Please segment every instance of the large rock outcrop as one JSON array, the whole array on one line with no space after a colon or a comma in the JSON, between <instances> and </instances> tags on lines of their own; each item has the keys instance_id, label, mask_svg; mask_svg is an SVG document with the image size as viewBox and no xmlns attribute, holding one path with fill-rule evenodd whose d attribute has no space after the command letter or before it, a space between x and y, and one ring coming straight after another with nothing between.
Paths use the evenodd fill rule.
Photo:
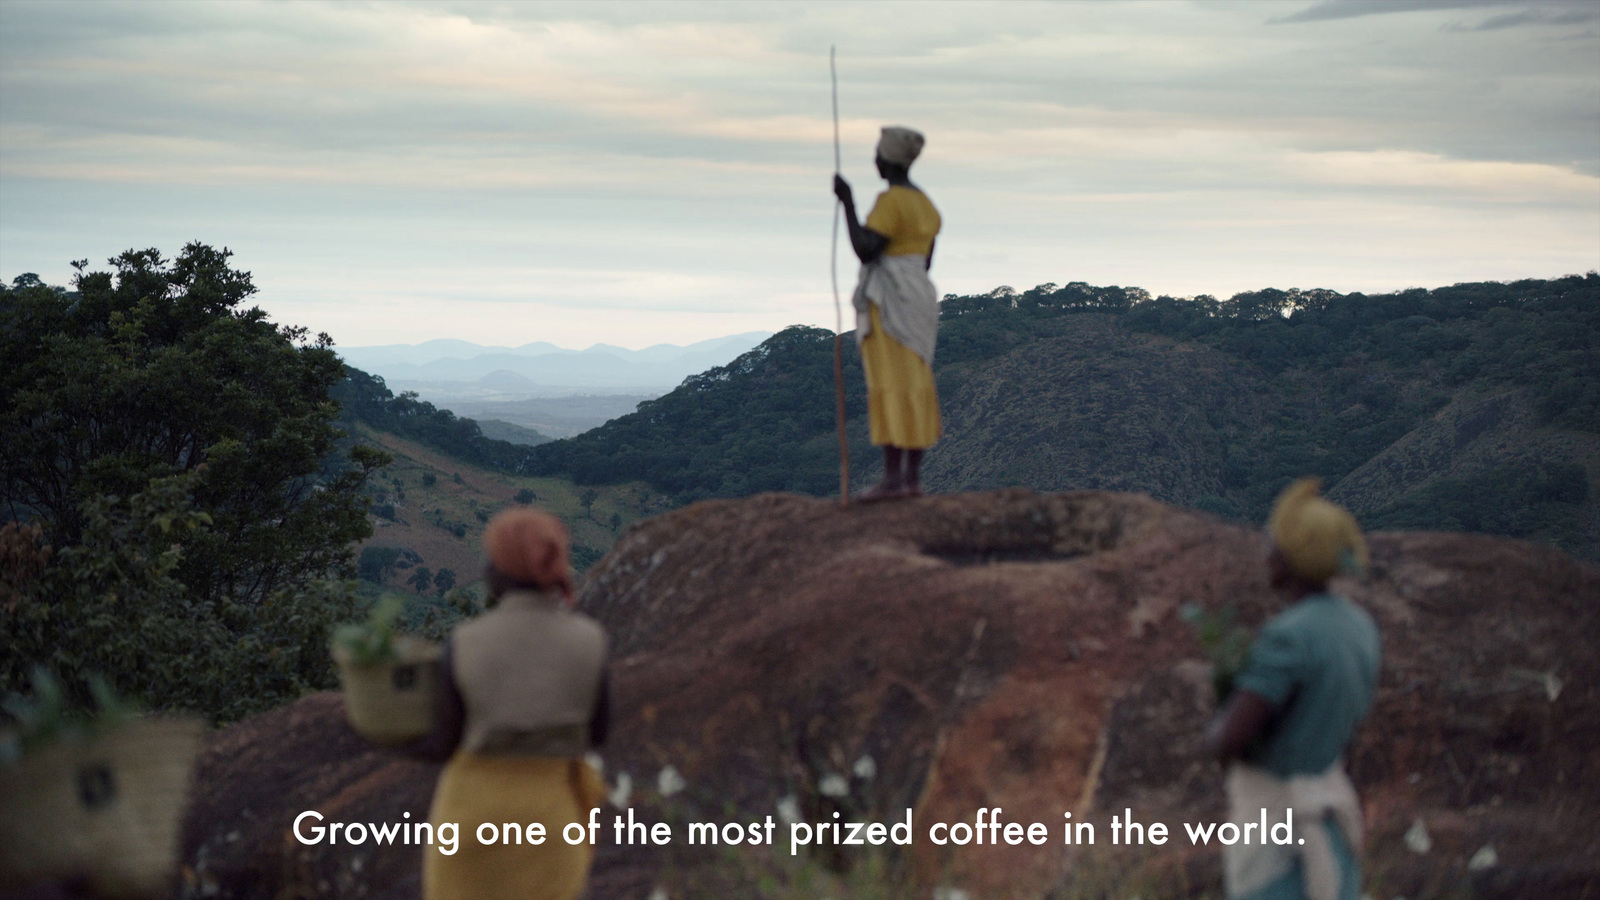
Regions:
<instances>
[{"instance_id":1,"label":"large rock outcrop","mask_svg":"<svg viewBox=\"0 0 1600 900\"><path fill-rule=\"evenodd\" d=\"M613 634L614 744L606 749L608 776L628 773L649 816L722 822L760 820L792 795L805 816L896 819L915 809L917 844L891 862L897 879L923 888L959 884L977 897L1042 897L1064 890L1105 847L1108 816L1129 807L1140 821L1169 823L1179 837L1145 858L1181 872L1195 894L1215 883L1215 850L1192 850L1178 823L1215 820L1221 810L1221 774L1199 743L1211 705L1205 662L1179 607L1232 605L1253 624L1280 605L1265 584L1261 535L1133 494L1005 492L936 497L842 510L833 502L782 494L697 504L635 526L585 579L581 601ZM1374 534L1372 578L1342 587L1373 612L1384 632L1386 659L1378 704L1349 758L1370 822L1369 869L1388 897L1469 884L1482 896L1574 895L1600 889L1600 765L1592 746L1600 736L1600 572L1551 549L1483 536ZM224 896L416 896L416 851L298 846L286 829L304 808L355 822L425 816L434 770L366 747L343 729L338 698L325 694L251 720L213 736L203 757L185 845L191 881ZM603 847L595 873L594 897L641 897L662 881L678 896L708 895L727 857L674 846L665 851ZM967 821L982 807L1003 807L1005 821L1049 824L1053 839L1045 847L936 847L925 838L928 823ZM1097 824L1101 847L1072 849L1059 844L1063 812ZM657 773L670 764L689 786L666 802L656 798ZM1407 849L1400 836L1420 818L1432 840L1427 854Z\"/></svg>"}]
</instances>

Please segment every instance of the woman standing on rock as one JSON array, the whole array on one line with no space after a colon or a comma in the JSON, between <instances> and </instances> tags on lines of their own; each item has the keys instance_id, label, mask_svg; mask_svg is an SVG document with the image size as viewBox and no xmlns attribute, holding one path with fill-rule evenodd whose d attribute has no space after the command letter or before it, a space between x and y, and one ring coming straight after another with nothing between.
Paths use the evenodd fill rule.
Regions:
<instances>
[{"instance_id":1,"label":"woman standing on rock","mask_svg":"<svg viewBox=\"0 0 1600 900\"><path fill-rule=\"evenodd\" d=\"M1234 691L1212 725L1209 739L1227 768L1230 819L1242 829L1246 823L1284 822L1292 810L1293 834L1270 833L1286 842L1238 843L1225 849L1224 872L1228 896L1237 900L1355 900L1360 894L1361 807L1344 767L1344 756L1356 727L1371 709L1380 663L1379 635L1371 616L1347 599L1329 591L1328 582L1336 574L1356 574L1366 569L1367 549L1358 525L1347 511L1319 497L1317 479L1301 479L1282 492L1269 519L1271 584L1295 597L1296 603L1263 626L1234 682Z\"/></svg>"},{"instance_id":2,"label":"woman standing on rock","mask_svg":"<svg viewBox=\"0 0 1600 900\"><path fill-rule=\"evenodd\" d=\"M441 660L441 691L435 732L416 749L421 755L447 759L433 797L430 821L459 823L459 851L448 856L431 847L424 854L423 893L426 900L476 900L517 897L526 900L571 900L581 894L594 853L591 844L570 845L562 839L564 825L575 822L587 826L590 808L600 805L605 787L582 755L605 740L608 715L605 672L606 638L598 623L574 610L566 528L557 518L531 508L518 506L493 518L484 532L489 593L499 603L487 613L454 629ZM476 839L480 823L543 823L547 836L542 844L483 845Z\"/></svg>"},{"instance_id":3,"label":"woman standing on rock","mask_svg":"<svg viewBox=\"0 0 1600 900\"><path fill-rule=\"evenodd\" d=\"M851 186L836 174L833 191L843 204L852 246L862 265L853 303L857 313L856 333L868 389L869 428L872 444L884 447L884 479L858 498L866 502L921 494L920 467L924 451L938 441L942 429L932 368L939 315L938 294L927 274L941 220L938 212L923 192L909 180L909 168L924 146L924 135L905 127L884 127L877 149L875 165L889 186L876 201L864 224L858 222Z\"/></svg>"}]
</instances>

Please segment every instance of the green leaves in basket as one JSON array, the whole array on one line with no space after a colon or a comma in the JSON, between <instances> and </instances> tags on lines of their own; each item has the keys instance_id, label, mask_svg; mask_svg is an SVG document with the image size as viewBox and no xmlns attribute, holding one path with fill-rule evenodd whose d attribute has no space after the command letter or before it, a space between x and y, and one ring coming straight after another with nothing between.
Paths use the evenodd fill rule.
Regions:
<instances>
[{"instance_id":1,"label":"green leaves in basket","mask_svg":"<svg viewBox=\"0 0 1600 900\"><path fill-rule=\"evenodd\" d=\"M405 605L400 598L390 595L375 605L365 622L344 624L334 630L333 642L348 653L352 662L359 665L372 665L393 660L397 655L394 642L396 635L395 624Z\"/></svg>"},{"instance_id":2,"label":"green leaves in basket","mask_svg":"<svg viewBox=\"0 0 1600 900\"><path fill-rule=\"evenodd\" d=\"M1234 611L1230 606L1211 612L1194 603L1183 607L1182 615L1195 629L1197 639L1212 662L1212 680L1219 705L1224 702L1232 692L1234 679L1245 664L1253 639L1251 630L1235 621Z\"/></svg>"},{"instance_id":3,"label":"green leaves in basket","mask_svg":"<svg viewBox=\"0 0 1600 900\"><path fill-rule=\"evenodd\" d=\"M0 704L15 726L0 732L0 764L12 764L37 748L65 738L86 737L138 715L139 708L120 699L102 676L94 675L89 678L89 688L95 703L94 715L86 715L71 708L62 685L48 670L36 665L31 672L32 696L10 695Z\"/></svg>"}]
</instances>

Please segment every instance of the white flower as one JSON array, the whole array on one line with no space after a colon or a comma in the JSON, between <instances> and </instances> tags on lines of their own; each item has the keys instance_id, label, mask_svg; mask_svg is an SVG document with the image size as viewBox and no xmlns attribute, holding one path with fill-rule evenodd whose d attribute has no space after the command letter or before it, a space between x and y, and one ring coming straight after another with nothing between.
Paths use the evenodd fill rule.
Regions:
<instances>
[{"instance_id":1,"label":"white flower","mask_svg":"<svg viewBox=\"0 0 1600 900\"><path fill-rule=\"evenodd\" d=\"M1492 845L1483 845L1471 858L1468 863L1468 871L1477 872L1489 869L1498 864L1498 854Z\"/></svg>"},{"instance_id":2,"label":"white flower","mask_svg":"<svg viewBox=\"0 0 1600 900\"><path fill-rule=\"evenodd\" d=\"M680 792L687 787L687 783L676 769L670 764L662 769L658 775L657 784L658 793L663 798L668 798Z\"/></svg>"},{"instance_id":3,"label":"white flower","mask_svg":"<svg viewBox=\"0 0 1600 900\"><path fill-rule=\"evenodd\" d=\"M1552 703L1556 701L1561 693L1564 686L1562 680L1556 676L1554 672L1547 672L1543 674L1544 686L1547 698Z\"/></svg>"},{"instance_id":4,"label":"white flower","mask_svg":"<svg viewBox=\"0 0 1600 900\"><path fill-rule=\"evenodd\" d=\"M852 770L854 775L858 778L865 780L871 780L877 775L877 769L875 761L870 755L863 755L855 762Z\"/></svg>"},{"instance_id":5,"label":"white flower","mask_svg":"<svg viewBox=\"0 0 1600 900\"><path fill-rule=\"evenodd\" d=\"M603 776L605 769L604 759L596 752L591 750L585 754L585 761L595 770L596 774Z\"/></svg>"},{"instance_id":6,"label":"white flower","mask_svg":"<svg viewBox=\"0 0 1600 900\"><path fill-rule=\"evenodd\" d=\"M777 816L787 824L793 824L803 821L797 798L792 794L779 798L776 805Z\"/></svg>"},{"instance_id":7,"label":"white flower","mask_svg":"<svg viewBox=\"0 0 1600 900\"><path fill-rule=\"evenodd\" d=\"M620 772L613 789L608 796L611 805L620 809L628 807L631 794L632 782L631 776L626 772Z\"/></svg>"},{"instance_id":8,"label":"white flower","mask_svg":"<svg viewBox=\"0 0 1600 900\"><path fill-rule=\"evenodd\" d=\"M944 886L935 888L932 895L933 900L969 900L970 896L965 890L955 887Z\"/></svg>"},{"instance_id":9,"label":"white flower","mask_svg":"<svg viewBox=\"0 0 1600 900\"><path fill-rule=\"evenodd\" d=\"M654 888L648 896L648 900L669 900L669 896L664 888L658 886Z\"/></svg>"},{"instance_id":10,"label":"white flower","mask_svg":"<svg viewBox=\"0 0 1600 900\"><path fill-rule=\"evenodd\" d=\"M818 783L818 792L824 796L836 798L846 797L849 793L849 786L847 780L842 776L835 773L828 773L822 777Z\"/></svg>"},{"instance_id":11,"label":"white flower","mask_svg":"<svg viewBox=\"0 0 1600 900\"><path fill-rule=\"evenodd\" d=\"M1432 842L1423 820L1419 816L1404 835L1404 842L1409 849L1418 854L1426 854L1431 850Z\"/></svg>"}]
</instances>

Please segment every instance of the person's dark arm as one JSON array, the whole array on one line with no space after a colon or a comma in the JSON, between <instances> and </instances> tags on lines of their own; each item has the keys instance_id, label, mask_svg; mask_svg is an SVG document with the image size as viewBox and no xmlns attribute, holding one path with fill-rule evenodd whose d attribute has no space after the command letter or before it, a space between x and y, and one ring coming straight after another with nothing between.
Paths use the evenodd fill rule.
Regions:
<instances>
[{"instance_id":1,"label":"person's dark arm","mask_svg":"<svg viewBox=\"0 0 1600 900\"><path fill-rule=\"evenodd\" d=\"M889 238L860 224L858 220L852 190L847 182L837 174L834 180L834 191L836 196L844 206L844 216L853 250L863 264L869 263L880 257L889 243Z\"/></svg>"},{"instance_id":2,"label":"person's dark arm","mask_svg":"<svg viewBox=\"0 0 1600 900\"><path fill-rule=\"evenodd\" d=\"M931 270L931 263L933 256L933 252L936 245L936 239L932 239L930 242L930 248L925 263L925 271Z\"/></svg>"},{"instance_id":3,"label":"person's dark arm","mask_svg":"<svg viewBox=\"0 0 1600 900\"><path fill-rule=\"evenodd\" d=\"M599 748L604 744L609 734L610 722L609 670L602 670L601 678L594 708L589 727L589 743L592 748Z\"/></svg>"},{"instance_id":4,"label":"person's dark arm","mask_svg":"<svg viewBox=\"0 0 1600 900\"><path fill-rule=\"evenodd\" d=\"M464 729L465 713L464 702L454 681L451 648L451 642L446 640L438 661L438 676L433 728L429 734L403 747L401 752L431 762L443 762L451 757L461 742Z\"/></svg>"},{"instance_id":5,"label":"person's dark arm","mask_svg":"<svg viewBox=\"0 0 1600 900\"><path fill-rule=\"evenodd\" d=\"M1266 699L1248 690L1239 689L1234 691L1227 704L1212 721L1207 732L1208 745L1220 761L1225 763L1243 756L1251 745L1266 733L1273 717L1273 708Z\"/></svg>"}]
</instances>

